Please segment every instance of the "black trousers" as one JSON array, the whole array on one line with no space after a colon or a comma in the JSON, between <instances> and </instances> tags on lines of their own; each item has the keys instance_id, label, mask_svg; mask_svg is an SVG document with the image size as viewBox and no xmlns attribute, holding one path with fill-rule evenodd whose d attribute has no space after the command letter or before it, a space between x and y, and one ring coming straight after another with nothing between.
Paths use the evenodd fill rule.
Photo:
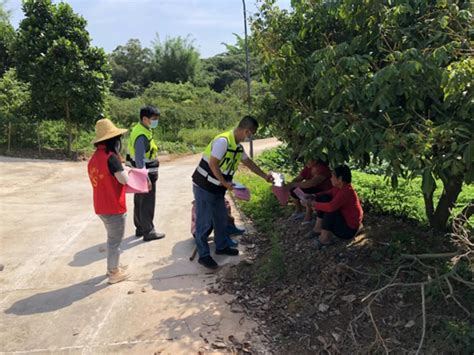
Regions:
<instances>
[{"instance_id":1,"label":"black trousers","mask_svg":"<svg viewBox=\"0 0 474 355\"><path fill-rule=\"evenodd\" d=\"M134 222L136 229L135 234L138 236L146 236L155 231L153 220L155 211L156 189L156 179L150 179L152 183L152 189L148 193L136 194L134 196Z\"/></svg>"},{"instance_id":2,"label":"black trousers","mask_svg":"<svg viewBox=\"0 0 474 355\"><path fill-rule=\"evenodd\" d=\"M322 224L322 229L327 230L331 232L338 237L344 239L351 239L356 236L357 230L348 227L340 211L330 212L325 212L317 211L317 217L323 219ZM315 200L318 202L327 202L331 201L332 197L326 194L320 196Z\"/></svg>"}]
</instances>

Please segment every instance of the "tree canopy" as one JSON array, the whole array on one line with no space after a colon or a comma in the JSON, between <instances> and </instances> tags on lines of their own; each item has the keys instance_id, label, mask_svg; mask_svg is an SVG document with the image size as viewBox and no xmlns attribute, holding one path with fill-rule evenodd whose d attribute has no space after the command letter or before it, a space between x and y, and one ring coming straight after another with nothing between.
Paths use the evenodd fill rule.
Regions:
<instances>
[{"instance_id":1,"label":"tree canopy","mask_svg":"<svg viewBox=\"0 0 474 355\"><path fill-rule=\"evenodd\" d=\"M293 11L281 10L268 0L261 5L260 13L253 21L253 32L262 63L264 76L271 85L271 94L265 100L266 116L271 121L275 133L305 155L327 155L332 162L339 163L351 160L361 166L374 162L388 162L386 173L396 186L398 176L422 176L427 215L433 227L444 228L463 183L474 181L474 122L472 81L474 68L472 53L472 14L469 10L467 1L450 2L443 0L429 2L419 0L355 1L293 1ZM433 193L436 187L436 178L440 179L444 190L436 207L433 201Z\"/></svg>"},{"instance_id":2,"label":"tree canopy","mask_svg":"<svg viewBox=\"0 0 474 355\"><path fill-rule=\"evenodd\" d=\"M12 63L11 52L10 54L11 49L10 48L14 38L15 32L10 22L10 18L9 14L5 8L4 1L0 1L0 76L11 67Z\"/></svg>"},{"instance_id":3,"label":"tree canopy","mask_svg":"<svg viewBox=\"0 0 474 355\"><path fill-rule=\"evenodd\" d=\"M15 42L13 46L18 77L24 81L30 83L31 91L32 108L38 117L47 117L51 119L58 119L65 118L68 125L69 137L67 151L71 152L72 134L72 125L87 127L91 127L98 115L103 109L104 100L109 84L109 71L105 54L103 50L90 45L90 38L86 28L86 21L75 13L67 3L52 4L51 0L25 0L22 7L26 17L20 23Z\"/></svg>"}]
</instances>

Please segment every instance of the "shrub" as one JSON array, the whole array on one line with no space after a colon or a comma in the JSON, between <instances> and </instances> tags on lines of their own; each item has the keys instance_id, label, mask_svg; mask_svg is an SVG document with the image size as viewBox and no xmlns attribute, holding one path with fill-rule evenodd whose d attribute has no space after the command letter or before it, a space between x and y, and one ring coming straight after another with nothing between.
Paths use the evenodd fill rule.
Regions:
<instances>
[{"instance_id":1,"label":"shrub","mask_svg":"<svg viewBox=\"0 0 474 355\"><path fill-rule=\"evenodd\" d=\"M201 128L203 129L182 129L178 134L179 139L184 143L190 146L204 147L208 145L211 140L218 134L222 131L215 129L207 129Z\"/></svg>"}]
</instances>

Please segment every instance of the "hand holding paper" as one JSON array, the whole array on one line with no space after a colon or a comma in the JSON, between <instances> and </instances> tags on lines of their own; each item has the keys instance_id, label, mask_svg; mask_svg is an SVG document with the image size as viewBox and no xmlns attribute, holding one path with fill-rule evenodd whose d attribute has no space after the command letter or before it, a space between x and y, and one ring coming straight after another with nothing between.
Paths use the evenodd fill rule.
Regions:
<instances>
[{"instance_id":1,"label":"hand holding paper","mask_svg":"<svg viewBox=\"0 0 474 355\"><path fill-rule=\"evenodd\" d=\"M126 193L147 193L149 190L147 168L137 169L132 168L129 172L128 181L126 188Z\"/></svg>"}]
</instances>

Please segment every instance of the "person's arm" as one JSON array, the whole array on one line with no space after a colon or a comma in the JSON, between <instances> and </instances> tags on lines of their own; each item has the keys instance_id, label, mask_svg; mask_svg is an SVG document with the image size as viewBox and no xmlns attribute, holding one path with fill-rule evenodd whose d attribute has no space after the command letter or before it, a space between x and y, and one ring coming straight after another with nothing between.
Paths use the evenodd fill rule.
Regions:
<instances>
[{"instance_id":1,"label":"person's arm","mask_svg":"<svg viewBox=\"0 0 474 355\"><path fill-rule=\"evenodd\" d=\"M135 163L135 167L140 169L145 167L145 156L146 152L147 144L148 143L146 137L142 135L138 137L137 138L135 142L135 158L134 156Z\"/></svg>"},{"instance_id":2,"label":"person's arm","mask_svg":"<svg viewBox=\"0 0 474 355\"><path fill-rule=\"evenodd\" d=\"M128 182L128 175L124 172L126 171L119 171L121 172L116 172L114 175L117 180L123 185L126 185Z\"/></svg>"},{"instance_id":3,"label":"person's arm","mask_svg":"<svg viewBox=\"0 0 474 355\"><path fill-rule=\"evenodd\" d=\"M315 202L313 205L314 209L323 212L334 212L340 209L343 205L347 203L348 201L349 196L347 194L347 190L342 190L337 193L338 194L333 194L333 199L329 202Z\"/></svg>"},{"instance_id":4,"label":"person's arm","mask_svg":"<svg viewBox=\"0 0 474 355\"><path fill-rule=\"evenodd\" d=\"M126 185L128 182L128 176L124 170L123 166L118 157L114 154L112 154L109 158L107 162L108 164L109 171L122 185Z\"/></svg>"},{"instance_id":5,"label":"person's arm","mask_svg":"<svg viewBox=\"0 0 474 355\"><path fill-rule=\"evenodd\" d=\"M210 168L213 173L213 174L220 182L223 186L229 190L232 190L232 183L228 181L225 180L220 170L219 165L220 160L215 157L211 155L209 163Z\"/></svg>"},{"instance_id":6,"label":"person's arm","mask_svg":"<svg viewBox=\"0 0 474 355\"><path fill-rule=\"evenodd\" d=\"M242 159L242 163L254 173L259 176L266 180L267 182L271 182L273 181L273 177L271 175L264 172L254 163L252 159L248 158L243 160Z\"/></svg>"},{"instance_id":7,"label":"person's arm","mask_svg":"<svg viewBox=\"0 0 474 355\"><path fill-rule=\"evenodd\" d=\"M327 178L321 175L317 175L311 178L312 179L302 181L297 183L296 186L302 188L308 188L315 187L327 179Z\"/></svg>"}]
</instances>

